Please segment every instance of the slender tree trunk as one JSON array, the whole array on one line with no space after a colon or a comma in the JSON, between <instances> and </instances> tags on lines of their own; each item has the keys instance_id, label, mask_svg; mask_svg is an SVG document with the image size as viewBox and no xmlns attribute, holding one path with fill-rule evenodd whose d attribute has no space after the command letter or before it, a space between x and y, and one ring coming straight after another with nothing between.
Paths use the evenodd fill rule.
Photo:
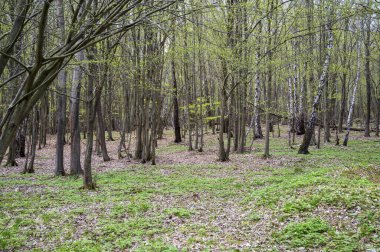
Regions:
<instances>
[{"instance_id":1,"label":"slender tree trunk","mask_svg":"<svg viewBox=\"0 0 380 252\"><path fill-rule=\"evenodd\" d=\"M30 161L25 163L24 169L23 173L34 173L34 164L36 153L37 145L38 141L38 137L39 113L38 108L35 108L33 114L32 112L33 122L31 126L31 145L30 143L31 150L31 154Z\"/></svg>"},{"instance_id":2,"label":"slender tree trunk","mask_svg":"<svg viewBox=\"0 0 380 252\"><path fill-rule=\"evenodd\" d=\"M272 52L268 50L268 64L269 62L268 71L268 77L266 89L267 94L266 95L266 127L265 140L264 155L265 159L270 157L269 149L270 139L270 130L271 116L270 118L271 102L272 70ZM271 28L272 22L272 15L273 14L269 14L268 19L268 29L267 27L269 37L268 40L268 48L271 48L272 44L272 32ZM273 0L271 0L269 4L270 6L269 13L273 12Z\"/></svg>"},{"instance_id":3,"label":"slender tree trunk","mask_svg":"<svg viewBox=\"0 0 380 252\"><path fill-rule=\"evenodd\" d=\"M260 74L258 71L256 74L256 84L255 89L254 106L254 138L258 139L262 139L263 137L263 135L261 125L260 113L259 106L261 90L260 85Z\"/></svg>"},{"instance_id":4,"label":"slender tree trunk","mask_svg":"<svg viewBox=\"0 0 380 252\"><path fill-rule=\"evenodd\" d=\"M96 107L97 121L98 131L97 140L101 148L102 158L103 156L103 161L109 161L111 160L108 154L105 137L105 133L104 120L102 111L101 98L101 89L100 89L96 96L97 101L96 102Z\"/></svg>"},{"instance_id":5,"label":"slender tree trunk","mask_svg":"<svg viewBox=\"0 0 380 252\"><path fill-rule=\"evenodd\" d=\"M204 99L203 94L203 88L207 85L205 75L206 77L206 69L204 65L204 58L202 52L202 33L203 29L198 25L197 27L198 31L198 39L199 49L198 53L199 63L199 76L200 88L199 86L200 94L200 102L199 107L200 105L199 112L199 121L200 135L198 152L203 152L203 147L204 143L203 134L204 123L203 112ZM200 22L201 23L203 23L203 17L201 12Z\"/></svg>"},{"instance_id":6,"label":"slender tree trunk","mask_svg":"<svg viewBox=\"0 0 380 252\"><path fill-rule=\"evenodd\" d=\"M9 146L8 158L6 163L5 166L17 166L16 157L17 155L16 151L17 145L17 141L16 136L13 141ZM10 85L10 89L8 94L5 94L6 98L11 97L15 97L17 94L18 84L19 78L16 78L16 80L11 82ZM17 74L20 70L20 68L15 60L11 60L9 66L9 76L13 76ZM19 41L15 43L15 50L17 53L17 55L21 55L21 51L22 45L21 41ZM22 60L20 56L18 56L18 60ZM9 101L4 101L7 102Z\"/></svg>"},{"instance_id":7,"label":"slender tree trunk","mask_svg":"<svg viewBox=\"0 0 380 252\"><path fill-rule=\"evenodd\" d=\"M261 21L259 21L258 26L258 42L256 50L256 69L257 67L255 74L256 75L255 82L255 86L254 107L254 126L255 124L254 133L254 138L261 139L263 138L262 128L261 127L260 112L259 108L261 92L260 68L259 67L261 55L261 37L262 29L263 25ZM257 4L257 6L259 2L258 0Z\"/></svg>"},{"instance_id":8,"label":"slender tree trunk","mask_svg":"<svg viewBox=\"0 0 380 252\"><path fill-rule=\"evenodd\" d=\"M78 65L76 65L73 71L73 80L71 89L70 104L70 121L71 125L70 126L71 144L70 149L71 147L70 171L70 175L75 175L84 173L81 167L80 157L81 155L80 128L79 121L79 113L80 105L79 101L82 82L82 74L81 63L84 59L84 55L83 51L76 53L76 57L78 61Z\"/></svg>"},{"instance_id":9,"label":"slender tree trunk","mask_svg":"<svg viewBox=\"0 0 380 252\"><path fill-rule=\"evenodd\" d=\"M65 69L62 69L58 75L58 81L57 90L58 94L57 101L57 127L56 150L56 160L55 175L60 176L65 175L64 164L64 147L65 143L66 123L66 84L67 74ZM60 30L61 41L60 45L62 46L64 42L65 36L64 4L63 0L57 0L57 14L58 26Z\"/></svg>"},{"instance_id":10,"label":"slender tree trunk","mask_svg":"<svg viewBox=\"0 0 380 252\"><path fill-rule=\"evenodd\" d=\"M361 67L360 56L360 39L358 39L357 44L357 70L356 77L355 81L352 95L350 105L349 112L347 120L347 131L343 142L343 146L347 146L349 138L349 136L351 128L353 115L355 102L356 95L358 84L360 80L360 71Z\"/></svg>"},{"instance_id":11,"label":"slender tree trunk","mask_svg":"<svg viewBox=\"0 0 380 252\"><path fill-rule=\"evenodd\" d=\"M49 122L49 101L48 94L45 94L42 99L41 102L41 106L40 121L41 121L40 125L39 144L39 149L46 146L47 142L47 133Z\"/></svg>"},{"instance_id":12,"label":"slender tree trunk","mask_svg":"<svg viewBox=\"0 0 380 252\"><path fill-rule=\"evenodd\" d=\"M94 92L94 86L96 77L95 77L98 73L98 68L96 63L89 63L89 70L91 75L88 78L87 95L86 99L87 121L87 127L86 148L83 173L84 171L83 182L83 189L94 190L96 186L92 179L92 175L91 166L93 146L94 127L96 116L96 110L95 110L97 103L98 99L93 100ZM88 59L90 62L95 60L96 49L94 47L89 49Z\"/></svg>"},{"instance_id":13,"label":"slender tree trunk","mask_svg":"<svg viewBox=\"0 0 380 252\"><path fill-rule=\"evenodd\" d=\"M365 43L364 41L365 49L365 68L366 90L366 112L365 129L364 136L366 137L370 137L370 131L371 109L371 83L370 62L370 49L371 19L369 14L366 21L365 34Z\"/></svg>"},{"instance_id":14,"label":"slender tree trunk","mask_svg":"<svg viewBox=\"0 0 380 252\"><path fill-rule=\"evenodd\" d=\"M226 89L228 85L228 76L226 63L223 59L222 62L222 66L223 72L224 82L220 92L221 99L220 114L220 120L219 127L220 125L219 136L219 161L223 162L228 161L228 155L225 148L224 143L224 132L226 131L225 127L226 127L225 121L226 111L228 100Z\"/></svg>"},{"instance_id":15,"label":"slender tree trunk","mask_svg":"<svg viewBox=\"0 0 380 252\"><path fill-rule=\"evenodd\" d=\"M173 121L175 137L174 143L179 143L182 141L181 136L181 131L179 119L179 114L178 95L178 88L176 75L176 71L174 59L174 55L171 61L172 74L173 88ZM173 35L173 48L175 45L175 35Z\"/></svg>"},{"instance_id":16,"label":"slender tree trunk","mask_svg":"<svg viewBox=\"0 0 380 252\"><path fill-rule=\"evenodd\" d=\"M346 93L347 71L343 71L343 73L341 79L342 84L341 91L341 100L339 117L338 128L338 132L341 133L343 132L343 122L346 111L347 96ZM342 51L343 57L342 64L345 69L348 68L347 59L347 48L348 34L346 31L344 34L343 49L343 53ZM349 19L346 19L345 24L345 30L349 30Z\"/></svg>"},{"instance_id":17,"label":"slender tree trunk","mask_svg":"<svg viewBox=\"0 0 380 252\"><path fill-rule=\"evenodd\" d=\"M112 94L113 96L112 87L112 73L110 67L108 66L109 62L106 62L106 70L105 70L107 74L106 79L106 95L107 99L105 101L105 111L107 111L106 116L106 126L108 137L107 136L108 141L114 141L113 134L112 136L113 127L112 120L113 122L112 103L113 99ZM108 39L107 41L107 50L108 48Z\"/></svg>"},{"instance_id":18,"label":"slender tree trunk","mask_svg":"<svg viewBox=\"0 0 380 252\"><path fill-rule=\"evenodd\" d=\"M330 142L330 126L329 124L330 120L329 105L330 101L329 98L329 77L327 77L326 84L325 83L324 102L324 115L323 119L324 135L324 142Z\"/></svg>"},{"instance_id":19,"label":"slender tree trunk","mask_svg":"<svg viewBox=\"0 0 380 252\"><path fill-rule=\"evenodd\" d=\"M119 144L118 149L118 159L122 159L123 158L122 151L123 147L125 151L128 158L129 158L128 153L129 155L128 150L125 143L126 141L126 135L127 129L131 135L129 122L130 112L129 114L130 108L130 104L128 88L130 87L123 85L123 96L124 104L123 108L124 114L123 112L122 130Z\"/></svg>"},{"instance_id":20,"label":"slender tree trunk","mask_svg":"<svg viewBox=\"0 0 380 252\"><path fill-rule=\"evenodd\" d=\"M305 101L307 85L307 81L308 65L306 61L305 64L305 70L304 68L305 73L303 79L300 89L299 104L299 114L297 122L297 135L301 135L305 134Z\"/></svg>"},{"instance_id":21,"label":"slender tree trunk","mask_svg":"<svg viewBox=\"0 0 380 252\"><path fill-rule=\"evenodd\" d=\"M17 133L16 138L16 155L19 157L25 157L26 141L26 132L27 126L25 122L25 120L20 126Z\"/></svg>"},{"instance_id":22,"label":"slender tree trunk","mask_svg":"<svg viewBox=\"0 0 380 252\"><path fill-rule=\"evenodd\" d=\"M294 126L294 105L293 96L294 92L293 91L293 87L292 83L291 78L288 78L288 87L289 105L289 109L288 130L288 144L291 149L293 144L292 141L292 136L291 138L292 132L294 132L295 131Z\"/></svg>"},{"instance_id":23,"label":"slender tree trunk","mask_svg":"<svg viewBox=\"0 0 380 252\"><path fill-rule=\"evenodd\" d=\"M156 165L156 155L157 137L157 133L158 121L160 120L160 116L158 112L158 98L157 89L159 88L157 85L157 83L155 83L152 100L153 100L152 105L152 113L151 138L150 136L152 144L151 145L151 151L150 149L151 155L151 165Z\"/></svg>"},{"instance_id":24,"label":"slender tree trunk","mask_svg":"<svg viewBox=\"0 0 380 252\"><path fill-rule=\"evenodd\" d=\"M333 40L332 25L329 20L327 25L326 23L326 29L328 33L328 41L326 55L321 76L319 82L317 93L314 99L311 116L310 117L303 140L298 152L300 154L307 154L309 153L308 149L310 145L315 125L317 118L317 111L320 101L321 96L326 83L326 80L330 63L331 53L333 45Z\"/></svg>"},{"instance_id":25,"label":"slender tree trunk","mask_svg":"<svg viewBox=\"0 0 380 252\"><path fill-rule=\"evenodd\" d=\"M188 68L186 65L188 64L185 64L184 67L185 71L185 84L187 88L186 102L187 118L187 125L189 137L188 138L188 151L192 151L193 150L192 139L192 118L190 110L191 98L191 88L188 77L187 78L186 76L188 76ZM186 58L185 60L187 60Z\"/></svg>"}]
</instances>

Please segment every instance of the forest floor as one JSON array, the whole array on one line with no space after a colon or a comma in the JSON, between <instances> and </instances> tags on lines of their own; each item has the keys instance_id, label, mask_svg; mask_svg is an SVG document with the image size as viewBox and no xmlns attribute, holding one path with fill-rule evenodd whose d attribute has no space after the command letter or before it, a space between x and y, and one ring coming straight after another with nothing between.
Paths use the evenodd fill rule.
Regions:
<instances>
[{"instance_id":1,"label":"forest floor","mask_svg":"<svg viewBox=\"0 0 380 252\"><path fill-rule=\"evenodd\" d=\"M49 140L48 145L37 152L35 174L21 175L23 159L18 159L19 167L0 168L0 251L53 251L259 251L380 251L380 138L361 138L357 132L352 135L348 147L336 146L332 143L323 144L319 150L311 146L311 155L297 155L297 149L287 148L287 136L271 138L271 159L262 159L264 144L262 140L255 141L253 151L242 154L230 154L231 161L223 163L217 161L217 135L206 134L205 152L188 152L186 144L175 144L171 142L172 138L171 132L166 132L164 139L159 141L157 165L143 164L125 159L117 160L117 141L107 143L112 160L104 163L99 156L93 159L94 177L98 187L96 191L81 190L82 179L75 177L53 177L55 151L53 138ZM69 156L65 162L68 169ZM70 153L67 145L66 153ZM297 144L302 140L298 137Z\"/></svg>"}]
</instances>

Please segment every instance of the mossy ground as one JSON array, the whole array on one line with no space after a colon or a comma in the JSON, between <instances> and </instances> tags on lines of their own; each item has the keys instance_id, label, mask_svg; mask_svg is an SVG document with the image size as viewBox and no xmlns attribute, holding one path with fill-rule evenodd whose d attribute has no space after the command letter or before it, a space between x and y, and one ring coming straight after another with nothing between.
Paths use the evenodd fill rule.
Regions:
<instances>
[{"instance_id":1,"label":"mossy ground","mask_svg":"<svg viewBox=\"0 0 380 252\"><path fill-rule=\"evenodd\" d=\"M13 172L0 176L0 251L28 250L81 251L216 251L237 250L252 251L380 251L380 140L375 138L364 139L356 137L350 141L348 148L325 143L319 151L312 146L310 155L297 155L296 151L288 148L286 138L271 138L271 159L262 160L263 141L255 141L253 153L233 154L229 163L216 162L216 136L208 136L205 149L206 154L188 153L186 146L169 144L161 146L157 152L160 156L172 155L180 157L191 155L192 159L187 163L161 161L157 166L137 164L126 165L117 171L101 172L96 174L97 191L80 190L82 179L73 177L54 177L50 174L39 174L23 175ZM197 155L205 157L209 148L210 160L197 163Z\"/></svg>"}]
</instances>

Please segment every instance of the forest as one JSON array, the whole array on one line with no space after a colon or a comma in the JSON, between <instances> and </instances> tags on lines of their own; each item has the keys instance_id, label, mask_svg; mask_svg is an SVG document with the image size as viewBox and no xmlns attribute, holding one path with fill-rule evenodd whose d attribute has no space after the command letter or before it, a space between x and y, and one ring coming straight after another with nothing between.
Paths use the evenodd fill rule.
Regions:
<instances>
[{"instance_id":1,"label":"forest","mask_svg":"<svg viewBox=\"0 0 380 252\"><path fill-rule=\"evenodd\" d=\"M0 5L0 251L365 251L380 252L380 2L375 0L115 0L1 0Z\"/></svg>"}]
</instances>

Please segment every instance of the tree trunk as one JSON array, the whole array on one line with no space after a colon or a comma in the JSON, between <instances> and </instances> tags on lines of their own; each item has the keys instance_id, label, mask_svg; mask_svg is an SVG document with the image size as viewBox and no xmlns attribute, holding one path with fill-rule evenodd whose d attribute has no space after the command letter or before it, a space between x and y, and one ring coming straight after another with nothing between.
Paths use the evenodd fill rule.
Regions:
<instances>
[{"instance_id":1,"label":"tree trunk","mask_svg":"<svg viewBox=\"0 0 380 252\"><path fill-rule=\"evenodd\" d=\"M7 64L10 58L6 55L12 55L14 48L14 47L22 33L24 26L25 19L27 18L27 13L29 9L32 5L31 0L18 0L16 6L16 16L13 22L13 25L9 33L8 38L5 44L3 44L0 48L3 53L4 51L4 54L0 54L0 77L2 77L2 75Z\"/></svg>"},{"instance_id":2,"label":"tree trunk","mask_svg":"<svg viewBox=\"0 0 380 252\"><path fill-rule=\"evenodd\" d=\"M30 161L25 163L24 169L23 173L34 173L34 163L36 152L38 139L39 111L37 107L36 109L35 107L34 112L33 114L32 112L33 122L31 126L31 144L30 142L31 154Z\"/></svg>"},{"instance_id":3,"label":"tree trunk","mask_svg":"<svg viewBox=\"0 0 380 252\"><path fill-rule=\"evenodd\" d=\"M341 79L342 84L341 91L341 100L339 117L338 128L338 132L341 133L343 132L343 124L344 118L346 111L347 96L346 93L347 71L343 71L343 73ZM348 32L344 33L343 50L342 55L343 53L343 58L342 62L344 69L348 68L347 59L347 50ZM345 31L349 30L349 19L345 19Z\"/></svg>"},{"instance_id":4,"label":"tree trunk","mask_svg":"<svg viewBox=\"0 0 380 252\"><path fill-rule=\"evenodd\" d=\"M309 153L308 149L310 145L315 125L317 118L317 110L320 102L320 98L323 92L324 87L325 87L328 70L330 63L331 53L333 45L333 40L332 25L330 20L326 25L326 29L328 33L328 39L327 50L324 64L318 87L318 90L313 103L312 111L306 130L303 140L298 152L300 154L307 154Z\"/></svg>"},{"instance_id":5,"label":"tree trunk","mask_svg":"<svg viewBox=\"0 0 380 252\"><path fill-rule=\"evenodd\" d=\"M55 175L60 176L65 175L64 164L64 147L65 143L66 123L66 83L67 73L65 69L62 69L58 75L57 93L57 125L56 148L56 160ZM58 27L60 30L61 41L60 43L61 47L64 43L65 35L64 5L63 0L57 0L57 13Z\"/></svg>"},{"instance_id":6,"label":"tree trunk","mask_svg":"<svg viewBox=\"0 0 380 252\"><path fill-rule=\"evenodd\" d=\"M39 144L39 149L46 146L47 142L47 132L49 124L49 99L48 94L45 94L42 99L41 103L40 121L41 121L40 125Z\"/></svg>"},{"instance_id":7,"label":"tree trunk","mask_svg":"<svg viewBox=\"0 0 380 252\"><path fill-rule=\"evenodd\" d=\"M172 72L173 90L173 124L174 128L175 138L174 142L176 143L180 143L182 141L181 136L181 132L179 118L179 114L178 95L178 90L176 74L175 63L173 58L171 61ZM175 43L175 34L173 37L173 43Z\"/></svg>"},{"instance_id":8,"label":"tree trunk","mask_svg":"<svg viewBox=\"0 0 380 252\"><path fill-rule=\"evenodd\" d=\"M261 86L260 73L259 66L261 58L261 36L263 25L261 21L259 21L258 26L258 44L256 50L256 67L257 69L255 73L255 86L254 107L254 138L257 139L262 139L263 135L261 125L259 106L261 93ZM260 4L258 0L257 5Z\"/></svg>"},{"instance_id":9,"label":"tree trunk","mask_svg":"<svg viewBox=\"0 0 380 252\"><path fill-rule=\"evenodd\" d=\"M97 121L98 131L97 140L101 148L102 158L103 156L103 161L105 161L106 162L111 160L108 154L105 137L105 133L104 120L102 111L101 98L101 88L99 88L99 90L97 94L95 99L98 100L94 103L96 103L96 107Z\"/></svg>"},{"instance_id":10,"label":"tree trunk","mask_svg":"<svg viewBox=\"0 0 380 252\"><path fill-rule=\"evenodd\" d=\"M272 58L273 54L272 51L268 51L268 64L269 62L268 71L268 77L266 89L266 129L265 138L264 157L269 159L270 155L269 151L270 137L271 120L270 116L271 104L272 72ZM272 33L271 27L272 23L272 14L268 14L268 26L267 28L269 37L268 40L268 48L271 48L272 44L272 37L271 33ZM274 5L273 0L271 0L269 9L269 13L272 13Z\"/></svg>"},{"instance_id":11,"label":"tree trunk","mask_svg":"<svg viewBox=\"0 0 380 252\"><path fill-rule=\"evenodd\" d=\"M20 126L17 133L16 138L16 156L19 157L25 157L26 141L26 131L27 125L24 121Z\"/></svg>"},{"instance_id":12,"label":"tree trunk","mask_svg":"<svg viewBox=\"0 0 380 252\"><path fill-rule=\"evenodd\" d=\"M80 157L81 155L80 129L79 121L80 97L80 93L82 82L82 74L81 63L84 59L84 55L83 51L76 53L76 58L78 62L73 71L73 80L71 89L70 104L70 124L71 146L70 175L75 175L84 173L81 167Z\"/></svg>"},{"instance_id":13,"label":"tree trunk","mask_svg":"<svg viewBox=\"0 0 380 252\"><path fill-rule=\"evenodd\" d=\"M294 104L293 93L294 95L293 89L293 85L291 79L292 78L288 78L288 87L289 105L289 110L288 129L288 145L291 149L293 144L292 139L292 137L291 137L295 130L294 125L295 118L294 113Z\"/></svg>"},{"instance_id":14,"label":"tree trunk","mask_svg":"<svg viewBox=\"0 0 380 252\"><path fill-rule=\"evenodd\" d=\"M365 129L364 136L366 137L370 137L370 131L371 109L371 83L370 62L370 49L371 19L369 14L366 21L365 38L365 43L364 41L365 49L365 68L366 90L366 112Z\"/></svg>"},{"instance_id":15,"label":"tree trunk","mask_svg":"<svg viewBox=\"0 0 380 252\"><path fill-rule=\"evenodd\" d=\"M354 109L356 95L358 84L360 80L360 70L361 66L360 57L360 39L358 39L357 44L357 70L356 77L355 81L352 95L350 105L349 112L347 120L347 131L343 142L343 146L347 146L349 138L350 131Z\"/></svg>"},{"instance_id":16,"label":"tree trunk","mask_svg":"<svg viewBox=\"0 0 380 252\"><path fill-rule=\"evenodd\" d=\"M7 161L5 165L6 167L9 166L18 166L17 162L16 161L16 149L17 143L16 138L13 143L9 146L8 157Z\"/></svg>"},{"instance_id":17,"label":"tree trunk","mask_svg":"<svg viewBox=\"0 0 380 252\"><path fill-rule=\"evenodd\" d=\"M223 162L228 161L228 155L225 148L224 143L224 135L223 135L226 130L225 128L226 126L225 121L226 109L228 101L226 90L228 83L228 76L226 63L222 59L222 65L224 81L223 86L221 89L220 94L221 98L220 113L220 120L219 127L220 125L219 136L219 152L218 157L219 155L219 161Z\"/></svg>"},{"instance_id":18,"label":"tree trunk","mask_svg":"<svg viewBox=\"0 0 380 252\"><path fill-rule=\"evenodd\" d=\"M91 166L93 146L94 127L96 115L96 110L95 110L97 103L98 99L93 100L94 90L94 84L96 84L95 79L98 79L95 77L98 73L98 68L96 64L91 62L95 60L96 48L94 47L89 49L88 60L92 63L89 63L89 70L91 75L89 75L88 80L86 103L87 119L87 127L86 148L84 166L83 173L84 171L83 182L83 189L94 190L96 186L92 179L92 175Z\"/></svg>"},{"instance_id":19,"label":"tree trunk","mask_svg":"<svg viewBox=\"0 0 380 252\"><path fill-rule=\"evenodd\" d=\"M106 79L106 95L107 99L105 99L105 107L106 115L105 119L107 132L108 136L108 141L114 141L113 134L112 136L113 127L112 123L113 119L112 103L113 99L112 94L113 96L112 87L112 74L110 67L108 66L109 62L106 62L106 70L105 70L107 74ZM108 39L107 41L107 50L108 48Z\"/></svg>"},{"instance_id":20,"label":"tree trunk","mask_svg":"<svg viewBox=\"0 0 380 252\"><path fill-rule=\"evenodd\" d=\"M329 105L330 101L329 100L329 77L327 77L326 84L325 83L324 102L324 115L323 119L324 129L324 142L330 142L330 120Z\"/></svg>"}]
</instances>

